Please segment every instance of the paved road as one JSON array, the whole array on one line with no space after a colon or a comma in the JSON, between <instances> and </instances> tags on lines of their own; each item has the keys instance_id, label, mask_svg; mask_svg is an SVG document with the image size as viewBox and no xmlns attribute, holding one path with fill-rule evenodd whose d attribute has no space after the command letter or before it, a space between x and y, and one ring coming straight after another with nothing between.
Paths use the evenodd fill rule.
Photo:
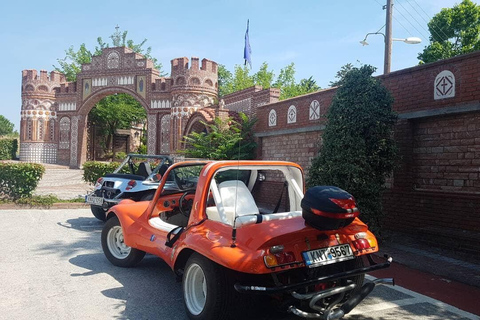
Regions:
<instances>
[{"instance_id":1,"label":"paved road","mask_svg":"<svg viewBox=\"0 0 480 320\"><path fill-rule=\"evenodd\" d=\"M80 197L83 198L85 194L89 193L94 188L92 186L82 180L83 174L83 170L77 169L71 169L66 166L51 164L43 164L46 170L34 193L36 195L47 195L51 194L55 195L60 199L64 199L66 200Z\"/></svg>"},{"instance_id":2,"label":"paved road","mask_svg":"<svg viewBox=\"0 0 480 320\"><path fill-rule=\"evenodd\" d=\"M103 223L93 218L88 208L63 210L0 210L1 227L0 242L4 251L0 258L0 319L178 319L185 319L181 290L181 285L175 282L173 274L165 263L152 256L148 256L134 269L123 269L112 266L105 258L100 246L100 234ZM480 318L440 302L399 287L378 287L366 301L349 315L347 319L385 320L392 319L426 319L430 320L451 319L459 320ZM298 319L290 316L284 319Z\"/></svg>"}]
</instances>

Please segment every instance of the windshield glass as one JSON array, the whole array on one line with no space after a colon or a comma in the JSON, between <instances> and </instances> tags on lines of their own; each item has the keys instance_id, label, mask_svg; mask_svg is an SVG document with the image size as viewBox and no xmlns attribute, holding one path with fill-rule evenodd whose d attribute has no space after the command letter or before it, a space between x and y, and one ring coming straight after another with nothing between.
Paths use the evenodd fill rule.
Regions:
<instances>
[{"instance_id":1,"label":"windshield glass","mask_svg":"<svg viewBox=\"0 0 480 320\"><path fill-rule=\"evenodd\" d=\"M195 164L184 166L178 167L172 170L166 180L174 184L178 190L191 190L196 188L201 170L202 170L205 164Z\"/></svg>"}]
</instances>

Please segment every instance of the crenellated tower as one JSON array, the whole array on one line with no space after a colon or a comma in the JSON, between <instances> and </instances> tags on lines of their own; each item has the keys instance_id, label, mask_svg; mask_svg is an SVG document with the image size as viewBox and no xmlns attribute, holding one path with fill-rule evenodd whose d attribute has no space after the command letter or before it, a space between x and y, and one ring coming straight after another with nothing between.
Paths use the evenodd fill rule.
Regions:
<instances>
[{"instance_id":1,"label":"crenellated tower","mask_svg":"<svg viewBox=\"0 0 480 320\"><path fill-rule=\"evenodd\" d=\"M193 56L189 67L189 58L183 57L171 60L171 75L172 83L171 90L172 98L171 121L171 141L174 143L170 150L176 150L180 148L180 144L185 128L185 126L191 114L201 108L213 106L218 98L218 66L216 62L206 59L202 59L200 64L199 58Z\"/></svg>"},{"instance_id":2,"label":"crenellated tower","mask_svg":"<svg viewBox=\"0 0 480 320\"><path fill-rule=\"evenodd\" d=\"M102 98L115 94L127 94L134 98L147 112L147 152L151 154L176 152L181 146L186 125L192 114L199 109L210 107L216 104L218 88L218 64L208 59L190 58L183 57L171 60L171 76L162 77L152 61L126 47L104 48L101 54L92 57L92 61L83 65L74 82L67 82L65 76L58 72L27 70L22 71L22 98L20 136L20 159L24 161L44 163L56 163L79 168L85 161L95 159L95 152L98 142L88 120L90 112ZM124 133L119 133L117 148L130 152L129 141L134 138Z\"/></svg>"},{"instance_id":3,"label":"crenellated tower","mask_svg":"<svg viewBox=\"0 0 480 320\"><path fill-rule=\"evenodd\" d=\"M57 113L55 102L56 100L56 91L62 83L66 82L65 76L57 71L48 72L42 69L38 75L37 70L22 70L22 86L21 90L22 98L21 116L20 131L21 136L20 153L20 160L32 162L53 163L57 163L58 136Z\"/></svg>"}]
</instances>

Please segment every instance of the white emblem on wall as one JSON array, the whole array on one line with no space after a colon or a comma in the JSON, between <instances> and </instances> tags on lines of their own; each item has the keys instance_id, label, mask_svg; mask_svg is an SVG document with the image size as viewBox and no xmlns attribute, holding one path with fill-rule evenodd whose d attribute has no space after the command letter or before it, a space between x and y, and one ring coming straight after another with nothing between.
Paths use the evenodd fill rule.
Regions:
<instances>
[{"instance_id":1,"label":"white emblem on wall","mask_svg":"<svg viewBox=\"0 0 480 320\"><path fill-rule=\"evenodd\" d=\"M297 115L297 111L295 106L293 105L291 105L288 110L287 115L287 123L296 123Z\"/></svg>"},{"instance_id":2,"label":"white emblem on wall","mask_svg":"<svg viewBox=\"0 0 480 320\"><path fill-rule=\"evenodd\" d=\"M455 78L452 72L448 71L449 70L444 70L437 75L435 79L434 90L434 99L436 100L454 97L455 95Z\"/></svg>"},{"instance_id":3,"label":"white emblem on wall","mask_svg":"<svg viewBox=\"0 0 480 320\"><path fill-rule=\"evenodd\" d=\"M268 119L269 126L276 126L277 122L277 115L275 110L273 108L269 113L269 118L268 116L269 121Z\"/></svg>"},{"instance_id":4,"label":"white emblem on wall","mask_svg":"<svg viewBox=\"0 0 480 320\"><path fill-rule=\"evenodd\" d=\"M320 105L318 101L317 100L313 100L310 105L309 110L309 120L316 120L320 118Z\"/></svg>"},{"instance_id":5,"label":"white emblem on wall","mask_svg":"<svg viewBox=\"0 0 480 320\"><path fill-rule=\"evenodd\" d=\"M120 57L118 53L114 51L110 53L107 58L107 68L112 69L118 68L119 66L119 61Z\"/></svg>"}]
</instances>

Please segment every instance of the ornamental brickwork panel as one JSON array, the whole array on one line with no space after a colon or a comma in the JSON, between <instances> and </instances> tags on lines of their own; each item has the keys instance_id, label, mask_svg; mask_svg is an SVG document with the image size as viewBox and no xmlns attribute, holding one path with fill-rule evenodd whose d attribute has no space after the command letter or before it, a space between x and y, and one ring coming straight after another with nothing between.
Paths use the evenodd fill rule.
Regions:
<instances>
[{"instance_id":1,"label":"ornamental brickwork panel","mask_svg":"<svg viewBox=\"0 0 480 320\"><path fill-rule=\"evenodd\" d=\"M171 60L171 77L161 77L159 71L155 69L153 62L125 47L105 48L100 55L92 57L92 61L82 66L75 82L67 82L64 75L55 71L49 73L45 71L27 70L22 71L22 99L20 136L20 160L25 161L56 163L68 164L72 167L80 167L87 158L87 150L92 142L89 136L92 130L87 130L88 116L89 112L101 99L112 94L125 93L136 99L147 110L147 149L150 154L175 152L180 145L188 118L199 109L212 106L217 100L218 84L217 63L207 59L181 57Z\"/></svg>"}]
</instances>

